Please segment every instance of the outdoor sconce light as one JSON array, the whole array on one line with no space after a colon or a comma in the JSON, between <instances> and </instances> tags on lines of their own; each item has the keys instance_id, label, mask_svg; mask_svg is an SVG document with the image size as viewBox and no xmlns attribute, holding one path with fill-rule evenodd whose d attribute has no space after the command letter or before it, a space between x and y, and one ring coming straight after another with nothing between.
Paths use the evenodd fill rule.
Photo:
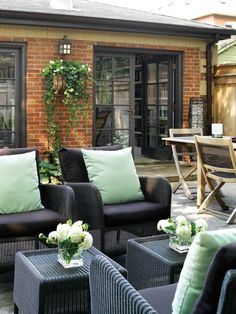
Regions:
<instances>
[{"instance_id":1,"label":"outdoor sconce light","mask_svg":"<svg viewBox=\"0 0 236 314\"><path fill-rule=\"evenodd\" d=\"M61 41L60 39L58 46L58 50L59 54L66 55L71 54L71 41L69 40L67 35L65 35Z\"/></svg>"}]
</instances>

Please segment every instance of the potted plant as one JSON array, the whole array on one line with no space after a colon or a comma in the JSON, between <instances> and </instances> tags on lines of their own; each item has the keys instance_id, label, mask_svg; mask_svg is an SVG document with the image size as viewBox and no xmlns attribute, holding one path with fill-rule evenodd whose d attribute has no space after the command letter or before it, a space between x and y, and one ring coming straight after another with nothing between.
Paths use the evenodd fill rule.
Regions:
<instances>
[{"instance_id":1,"label":"potted plant","mask_svg":"<svg viewBox=\"0 0 236 314\"><path fill-rule=\"evenodd\" d=\"M206 231L208 227L207 222L203 219L197 219L195 222L187 220L185 216L180 215L174 218L169 218L164 220L160 220L157 225L158 231L162 231L168 234L170 238L169 247L181 253L186 252L191 244L194 238L197 233Z\"/></svg>"},{"instance_id":2,"label":"potted plant","mask_svg":"<svg viewBox=\"0 0 236 314\"><path fill-rule=\"evenodd\" d=\"M56 116L56 101L59 95L62 102L68 109L68 123L67 132L69 133L75 124L78 118L78 114L82 114L87 107L90 94L88 92L87 83L92 80L91 71L87 64L82 64L77 61L58 60L51 60L47 66L42 70L42 74L45 78L45 90L44 99L46 111L47 127L46 131L48 136L49 148L53 155L53 161L56 157L58 151L62 146L59 132L60 126L57 121Z\"/></svg>"},{"instance_id":3,"label":"potted plant","mask_svg":"<svg viewBox=\"0 0 236 314\"><path fill-rule=\"evenodd\" d=\"M82 255L83 251L88 250L92 245L93 241L93 237L88 231L88 225L84 223L80 220L73 223L70 219L66 223L62 224L62 223L58 224L55 231L51 231L47 237L42 233L39 234L39 239L43 242L50 245L51 244L58 246L58 262L62 264L65 268L82 266L83 264Z\"/></svg>"}]
</instances>

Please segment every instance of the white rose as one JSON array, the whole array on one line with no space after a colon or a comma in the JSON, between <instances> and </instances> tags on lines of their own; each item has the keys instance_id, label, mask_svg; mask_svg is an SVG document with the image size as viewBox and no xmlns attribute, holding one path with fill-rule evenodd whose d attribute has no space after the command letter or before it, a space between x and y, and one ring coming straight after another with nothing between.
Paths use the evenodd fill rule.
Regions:
<instances>
[{"instance_id":1,"label":"white rose","mask_svg":"<svg viewBox=\"0 0 236 314\"><path fill-rule=\"evenodd\" d=\"M187 225L187 220L185 216L182 215L178 215L180 216L177 216L175 220L176 220L176 224L179 225Z\"/></svg>"},{"instance_id":2,"label":"white rose","mask_svg":"<svg viewBox=\"0 0 236 314\"><path fill-rule=\"evenodd\" d=\"M53 231L49 233L48 238L48 242L53 243L55 243L53 244L57 243L58 237L57 231Z\"/></svg>"},{"instance_id":3,"label":"white rose","mask_svg":"<svg viewBox=\"0 0 236 314\"><path fill-rule=\"evenodd\" d=\"M84 250L85 250L89 249L92 245L93 243L93 239L92 235L88 232L87 231L83 231L82 234L85 235L84 242L83 240L82 246Z\"/></svg>"},{"instance_id":4,"label":"white rose","mask_svg":"<svg viewBox=\"0 0 236 314\"><path fill-rule=\"evenodd\" d=\"M67 224L61 224L61 223L57 225L57 230L56 228L58 238L58 242L60 243L64 241L67 237L67 235L71 227Z\"/></svg>"},{"instance_id":5,"label":"white rose","mask_svg":"<svg viewBox=\"0 0 236 314\"><path fill-rule=\"evenodd\" d=\"M162 231L162 224L164 220L159 220L157 224L157 229L158 231Z\"/></svg>"},{"instance_id":6,"label":"white rose","mask_svg":"<svg viewBox=\"0 0 236 314\"><path fill-rule=\"evenodd\" d=\"M191 226L185 225L179 225L181 226L177 226L176 231L176 235L180 241L186 241L190 239L191 237Z\"/></svg>"},{"instance_id":7,"label":"white rose","mask_svg":"<svg viewBox=\"0 0 236 314\"><path fill-rule=\"evenodd\" d=\"M82 226L83 222L82 220L77 220L79 221L74 222L72 226L72 228L81 228L82 230Z\"/></svg>"},{"instance_id":8,"label":"white rose","mask_svg":"<svg viewBox=\"0 0 236 314\"><path fill-rule=\"evenodd\" d=\"M81 228L77 227L79 228L74 228L72 227L68 232L67 238L68 237L72 243L79 243L81 240L82 230L82 226Z\"/></svg>"}]
</instances>

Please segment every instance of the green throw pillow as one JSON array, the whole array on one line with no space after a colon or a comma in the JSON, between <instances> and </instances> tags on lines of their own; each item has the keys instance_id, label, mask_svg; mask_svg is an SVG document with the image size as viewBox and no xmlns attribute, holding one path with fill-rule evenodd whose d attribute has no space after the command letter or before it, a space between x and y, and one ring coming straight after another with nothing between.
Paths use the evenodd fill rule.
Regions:
<instances>
[{"instance_id":1,"label":"green throw pillow","mask_svg":"<svg viewBox=\"0 0 236 314\"><path fill-rule=\"evenodd\" d=\"M130 147L123 149L111 151L99 150L88 150L82 149L83 156L87 170L89 179L98 189L100 191L102 198L104 204L114 204L135 201L139 201L144 199L141 189L139 180L136 171Z\"/></svg>"},{"instance_id":2,"label":"green throw pillow","mask_svg":"<svg viewBox=\"0 0 236 314\"><path fill-rule=\"evenodd\" d=\"M38 186L39 184L37 171L36 164L36 155L35 151L20 154L0 156L0 214L6 214L37 210L38 209L43 207L41 203L40 194Z\"/></svg>"},{"instance_id":3,"label":"green throw pillow","mask_svg":"<svg viewBox=\"0 0 236 314\"><path fill-rule=\"evenodd\" d=\"M200 233L196 236L190 248L183 266L172 305L173 314L190 314L199 296L202 291L205 278L210 263L214 254L222 245L236 241L236 229L234 228L232 229L225 229Z\"/></svg>"}]
</instances>

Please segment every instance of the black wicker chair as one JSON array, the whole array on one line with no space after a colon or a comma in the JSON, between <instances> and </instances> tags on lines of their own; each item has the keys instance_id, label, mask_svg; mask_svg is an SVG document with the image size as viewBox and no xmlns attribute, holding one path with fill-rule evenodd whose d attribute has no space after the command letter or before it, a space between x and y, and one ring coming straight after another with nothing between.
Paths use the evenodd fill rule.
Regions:
<instances>
[{"instance_id":1,"label":"black wicker chair","mask_svg":"<svg viewBox=\"0 0 236 314\"><path fill-rule=\"evenodd\" d=\"M89 224L90 229L98 231L94 237L95 243L102 251L112 256L125 253L127 239L131 237L144 236L156 234L156 225L159 220L170 217L171 201L171 187L168 181L164 177L158 176L147 177L145 176L139 177L141 188L146 200L134 202L110 205L103 205L101 195L96 186L90 183L82 154L81 149L69 148L62 148L59 152L59 157L64 183L73 188L75 195L76 202L75 209L75 215L74 219L80 219ZM107 150L116 150L122 148L119 146L108 146L106 147L97 147L92 149ZM96 243L97 238L99 238L98 242Z\"/></svg>"},{"instance_id":2,"label":"black wicker chair","mask_svg":"<svg viewBox=\"0 0 236 314\"><path fill-rule=\"evenodd\" d=\"M91 305L91 314L157 314L172 314L172 302L174 297L177 284L148 288L138 291L117 271L105 257L101 256L97 256L90 264L90 283ZM236 243L232 243L223 246L218 250L214 256L207 272L203 291L190 314L229 314L236 313L236 300L235 296L236 290L236 271L235 267L236 253Z\"/></svg>"},{"instance_id":3,"label":"black wicker chair","mask_svg":"<svg viewBox=\"0 0 236 314\"><path fill-rule=\"evenodd\" d=\"M0 262L1 272L11 271L14 264L14 260L15 252L19 250L24 250L38 248L39 244L38 239L38 234L42 232L46 234L55 229L58 223L64 223L67 219L72 218L72 213L74 205L74 192L69 186L45 184L39 184L41 202L44 208L32 211L8 214L0 214ZM0 156L26 153L27 152L36 151L36 156L37 168L39 159L37 150L33 148L16 148L14 149L0 149ZM24 178L22 178L23 183Z\"/></svg>"}]
</instances>

